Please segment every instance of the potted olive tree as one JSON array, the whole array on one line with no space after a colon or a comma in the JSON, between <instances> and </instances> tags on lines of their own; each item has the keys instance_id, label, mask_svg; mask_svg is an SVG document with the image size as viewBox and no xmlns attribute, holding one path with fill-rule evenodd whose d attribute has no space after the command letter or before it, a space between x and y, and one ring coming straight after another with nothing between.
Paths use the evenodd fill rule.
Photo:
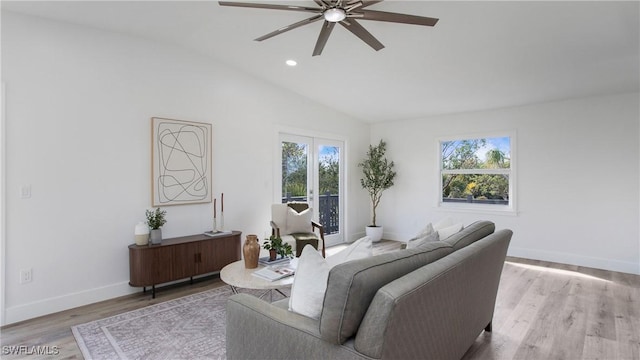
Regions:
<instances>
[{"instance_id":1,"label":"potted olive tree","mask_svg":"<svg viewBox=\"0 0 640 360\"><path fill-rule=\"evenodd\" d=\"M161 243L162 239L161 227L166 223L165 217L166 211L159 208L154 209L156 210L146 210L147 224L151 230L150 233L151 244L157 244Z\"/></svg>"},{"instance_id":2,"label":"potted olive tree","mask_svg":"<svg viewBox=\"0 0 640 360\"><path fill-rule=\"evenodd\" d=\"M376 224L376 210L381 198L383 191L392 186L396 173L393 169L394 167L394 162L389 160L385 157L386 149L386 144L382 139L377 146L369 145L369 149L365 158L358 166L362 168L363 174L363 178L360 179L362 187L368 191L372 205L372 224L366 227L366 235L371 237L373 241L380 241L383 234L383 227Z\"/></svg>"}]
</instances>

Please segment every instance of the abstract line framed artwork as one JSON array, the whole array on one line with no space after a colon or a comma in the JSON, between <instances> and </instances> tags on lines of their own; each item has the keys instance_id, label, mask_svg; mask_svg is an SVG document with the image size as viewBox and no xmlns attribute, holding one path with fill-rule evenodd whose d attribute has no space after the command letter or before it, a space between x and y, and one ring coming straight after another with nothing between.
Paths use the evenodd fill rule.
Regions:
<instances>
[{"instance_id":1,"label":"abstract line framed artwork","mask_svg":"<svg viewBox=\"0 0 640 360\"><path fill-rule=\"evenodd\" d=\"M211 168L212 150L212 124L153 117L151 121L152 159L152 202L154 207L174 205L205 203L212 201L212 172Z\"/></svg>"}]
</instances>

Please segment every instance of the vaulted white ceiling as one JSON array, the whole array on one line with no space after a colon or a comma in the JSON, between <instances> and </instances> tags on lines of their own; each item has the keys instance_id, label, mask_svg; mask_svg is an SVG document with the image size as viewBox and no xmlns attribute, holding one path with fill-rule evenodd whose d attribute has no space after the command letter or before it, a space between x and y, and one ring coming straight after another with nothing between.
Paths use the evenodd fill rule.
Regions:
<instances>
[{"instance_id":1,"label":"vaulted white ceiling","mask_svg":"<svg viewBox=\"0 0 640 360\"><path fill-rule=\"evenodd\" d=\"M195 51L365 121L373 122L426 117L430 115L488 109L596 95L639 91L640 87L640 2L586 1L495 2L473 1L390 1L372 5L370 9L440 18L435 28L361 20L361 24L387 47L377 52L340 26L335 27L321 56L311 56L322 22L316 22L261 42L252 41L257 37L311 16L303 12L224 7L213 1L82 1L60 2L2 1L2 9L110 30L174 44ZM292 2L263 0L258 2L315 6L313 0ZM296 59L298 67L285 66L286 59Z\"/></svg>"}]
</instances>

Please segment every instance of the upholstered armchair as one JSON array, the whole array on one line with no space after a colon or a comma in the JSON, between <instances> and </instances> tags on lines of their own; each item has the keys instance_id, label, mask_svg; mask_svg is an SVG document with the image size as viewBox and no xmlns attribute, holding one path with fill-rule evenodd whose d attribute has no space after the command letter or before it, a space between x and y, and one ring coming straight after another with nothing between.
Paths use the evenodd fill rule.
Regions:
<instances>
[{"instance_id":1,"label":"upholstered armchair","mask_svg":"<svg viewBox=\"0 0 640 360\"><path fill-rule=\"evenodd\" d=\"M273 204L271 209L272 217L271 221L272 235L280 236L284 242L289 243L292 247L297 257L299 257L303 248L306 244L310 244L315 248L321 251L324 258L325 252L324 229L322 225L312 220L312 210L307 203L301 202L292 202L284 204Z\"/></svg>"}]
</instances>

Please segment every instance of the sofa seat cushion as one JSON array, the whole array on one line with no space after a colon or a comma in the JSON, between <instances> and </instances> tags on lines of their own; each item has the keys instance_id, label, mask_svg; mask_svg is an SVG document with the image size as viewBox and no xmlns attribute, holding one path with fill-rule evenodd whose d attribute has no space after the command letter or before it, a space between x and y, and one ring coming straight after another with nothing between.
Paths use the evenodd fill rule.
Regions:
<instances>
[{"instance_id":1,"label":"sofa seat cushion","mask_svg":"<svg viewBox=\"0 0 640 360\"><path fill-rule=\"evenodd\" d=\"M442 241L451 245L456 250L458 250L469 245L474 242L495 232L495 223L488 221L477 221L458 232L445 239L440 238Z\"/></svg>"},{"instance_id":2,"label":"sofa seat cushion","mask_svg":"<svg viewBox=\"0 0 640 360\"><path fill-rule=\"evenodd\" d=\"M295 239L295 243L292 248L296 257L300 257L303 249L307 245L311 245L314 249L318 249L319 240L315 233L293 233L289 236L291 236Z\"/></svg>"},{"instance_id":3,"label":"sofa seat cushion","mask_svg":"<svg viewBox=\"0 0 640 360\"><path fill-rule=\"evenodd\" d=\"M453 252L451 245L445 242L430 242L413 249L407 249L388 253L340 264L332 268L329 273L322 311L320 318L320 332L323 340L336 344L342 344L355 334L370 303L378 289L390 282L412 271L447 255Z\"/></svg>"}]
</instances>

